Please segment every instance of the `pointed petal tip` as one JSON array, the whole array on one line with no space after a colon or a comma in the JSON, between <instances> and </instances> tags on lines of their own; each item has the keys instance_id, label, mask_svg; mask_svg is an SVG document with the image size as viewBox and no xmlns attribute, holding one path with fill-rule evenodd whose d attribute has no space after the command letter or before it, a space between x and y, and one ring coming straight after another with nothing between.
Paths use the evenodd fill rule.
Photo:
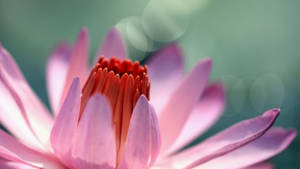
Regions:
<instances>
[{"instance_id":1,"label":"pointed petal tip","mask_svg":"<svg viewBox=\"0 0 300 169\"><path fill-rule=\"evenodd\" d=\"M208 57L203 59L202 59L199 61L197 63L194 67L193 69L200 73L200 72L204 72L202 71L206 72L206 73L209 78L210 71L211 73L212 65L212 59Z\"/></svg>"},{"instance_id":2,"label":"pointed petal tip","mask_svg":"<svg viewBox=\"0 0 300 169\"><path fill-rule=\"evenodd\" d=\"M83 40L87 40L88 38L88 29L85 27L81 28L81 29L78 35L78 40L81 40L79 41Z\"/></svg>"},{"instance_id":3,"label":"pointed petal tip","mask_svg":"<svg viewBox=\"0 0 300 169\"><path fill-rule=\"evenodd\" d=\"M213 62L211 57L206 57L202 59L202 62L210 66L212 65L212 61Z\"/></svg>"},{"instance_id":4,"label":"pointed petal tip","mask_svg":"<svg viewBox=\"0 0 300 169\"><path fill-rule=\"evenodd\" d=\"M297 129L292 128L286 129L280 127L276 127L276 129L283 133L288 133L287 136L288 134L290 139L288 140L292 141L298 134Z\"/></svg>"},{"instance_id":5,"label":"pointed petal tip","mask_svg":"<svg viewBox=\"0 0 300 169\"><path fill-rule=\"evenodd\" d=\"M210 88L212 88L216 89L214 88L219 89L222 93L226 93L225 92L226 87L224 83L220 82L212 82Z\"/></svg>"},{"instance_id":6,"label":"pointed petal tip","mask_svg":"<svg viewBox=\"0 0 300 169\"><path fill-rule=\"evenodd\" d=\"M206 69L211 70L212 66L212 59L210 57L206 57L198 61L195 67L195 68L200 67L202 67Z\"/></svg>"},{"instance_id":7,"label":"pointed petal tip","mask_svg":"<svg viewBox=\"0 0 300 169\"><path fill-rule=\"evenodd\" d=\"M142 99L143 101L147 101L147 99L145 95L141 95L139 99Z\"/></svg>"},{"instance_id":8,"label":"pointed petal tip","mask_svg":"<svg viewBox=\"0 0 300 169\"><path fill-rule=\"evenodd\" d=\"M170 58L171 57L173 58L174 57L178 58L178 61L182 62L185 60L183 59L184 57L182 50L182 49L178 43L174 42L175 43L171 43L162 47L159 51L161 54L165 55L169 56L167 55L168 53Z\"/></svg>"},{"instance_id":9,"label":"pointed petal tip","mask_svg":"<svg viewBox=\"0 0 300 169\"><path fill-rule=\"evenodd\" d=\"M115 27L113 27L108 31L107 35L110 36L120 35L121 34L119 30Z\"/></svg>"},{"instance_id":10,"label":"pointed petal tip","mask_svg":"<svg viewBox=\"0 0 300 169\"><path fill-rule=\"evenodd\" d=\"M60 57L64 56L66 59L68 55L66 54L70 52L71 46L69 43L65 42L61 42L57 44L50 55L49 55L48 59L51 59L53 57Z\"/></svg>"},{"instance_id":11,"label":"pointed petal tip","mask_svg":"<svg viewBox=\"0 0 300 169\"><path fill-rule=\"evenodd\" d=\"M148 106L148 104L149 104L147 99L146 96L142 95L141 95L138 100L136 104L137 105L142 105L144 108L144 106Z\"/></svg>"},{"instance_id":12,"label":"pointed petal tip","mask_svg":"<svg viewBox=\"0 0 300 169\"><path fill-rule=\"evenodd\" d=\"M112 57L113 56L117 58L124 59L128 57L127 51L126 50L125 43L123 39L122 35L117 28L113 27L107 32L103 40L96 56L96 61L98 60L99 56L103 55L108 58Z\"/></svg>"},{"instance_id":13,"label":"pointed petal tip","mask_svg":"<svg viewBox=\"0 0 300 169\"><path fill-rule=\"evenodd\" d=\"M81 35L82 34L84 34L88 33L88 28L86 27L82 27L80 30Z\"/></svg>"},{"instance_id":14,"label":"pointed petal tip","mask_svg":"<svg viewBox=\"0 0 300 169\"><path fill-rule=\"evenodd\" d=\"M264 112L262 116L274 116L274 118L277 118L278 117L280 113L280 109L278 108L274 108L270 110L265 112L265 114Z\"/></svg>"}]
</instances>

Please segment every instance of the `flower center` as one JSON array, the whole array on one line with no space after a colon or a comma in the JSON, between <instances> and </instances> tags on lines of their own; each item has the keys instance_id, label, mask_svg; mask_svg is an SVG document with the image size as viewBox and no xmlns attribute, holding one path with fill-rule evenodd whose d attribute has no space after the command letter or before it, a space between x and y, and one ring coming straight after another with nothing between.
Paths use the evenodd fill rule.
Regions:
<instances>
[{"instance_id":1,"label":"flower center","mask_svg":"<svg viewBox=\"0 0 300 169\"><path fill-rule=\"evenodd\" d=\"M117 153L117 164L123 151L125 144L129 126L130 120L132 115L133 109L138 99L141 95L145 95L149 99L150 82L147 73L147 66L141 66L137 61L133 63L131 60L127 59L122 61L122 60L114 58L108 59L101 57L98 62L93 68L82 90L81 102L80 117L86 105L89 98L96 93L100 93L107 97L110 102L113 113L113 124L115 128L116 141Z\"/></svg>"}]
</instances>

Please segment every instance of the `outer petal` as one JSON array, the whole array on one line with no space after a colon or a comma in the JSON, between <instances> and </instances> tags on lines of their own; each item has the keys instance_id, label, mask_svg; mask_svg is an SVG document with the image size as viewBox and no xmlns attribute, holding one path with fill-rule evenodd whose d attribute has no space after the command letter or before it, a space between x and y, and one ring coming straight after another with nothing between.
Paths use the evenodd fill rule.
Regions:
<instances>
[{"instance_id":1,"label":"outer petal","mask_svg":"<svg viewBox=\"0 0 300 169\"><path fill-rule=\"evenodd\" d=\"M41 144L34 134L33 131L32 127L30 127L29 121L26 113L25 115L21 113L18 106L13 97L7 89L5 85L2 83L0 83L0 113L1 124L5 126L13 134L18 138L24 143L27 145L30 145L34 147L43 148L41 147L42 145ZM26 121L24 117L24 116L26 116Z\"/></svg>"},{"instance_id":2,"label":"outer petal","mask_svg":"<svg viewBox=\"0 0 300 169\"><path fill-rule=\"evenodd\" d=\"M288 147L288 146L296 136L297 134L295 130L286 130L286 131L281 128L274 128L269 130L266 134L261 137L253 142L230 153L225 155L203 164L196 169L216 169L214 168L223 169L235 169L247 167L270 158L279 153ZM271 168L268 165L267 168ZM260 166L256 169L261 168Z\"/></svg>"},{"instance_id":3,"label":"outer petal","mask_svg":"<svg viewBox=\"0 0 300 169\"><path fill-rule=\"evenodd\" d=\"M107 34L105 38L102 43L97 55L97 60L99 57L100 56L104 56L108 58L112 57L116 57L122 59L128 58L126 48L123 41L122 37L120 33L117 29L118 28L112 28Z\"/></svg>"},{"instance_id":4,"label":"outer petal","mask_svg":"<svg viewBox=\"0 0 300 169\"><path fill-rule=\"evenodd\" d=\"M151 154L151 159L149 165L150 166L152 166L158 157L160 151L161 145L161 138L160 134L158 121L157 117L157 113L155 111L154 107L151 105L149 105L150 113L150 125L151 135L150 133L151 140L150 144Z\"/></svg>"},{"instance_id":5,"label":"outer petal","mask_svg":"<svg viewBox=\"0 0 300 169\"><path fill-rule=\"evenodd\" d=\"M273 109L266 112L262 115L258 117L238 123L229 128L210 138L198 145L182 152L175 156L170 158L169 164L173 163L172 165L182 168L186 166L185 168L192 168L211 160L233 151L255 140L263 135L273 124L275 120L279 114L279 109Z\"/></svg>"},{"instance_id":6,"label":"outer petal","mask_svg":"<svg viewBox=\"0 0 300 169\"><path fill-rule=\"evenodd\" d=\"M8 52L0 45L0 86L2 98L1 103L0 101L2 111L0 113L0 117L2 124L10 130L15 135L22 140L28 144L32 146L41 148L38 142L31 138L35 137L40 143L46 144L48 140L53 120L50 115L50 114L29 86L20 71L15 62ZM14 122L18 122L20 124L11 124Z\"/></svg>"},{"instance_id":7,"label":"outer petal","mask_svg":"<svg viewBox=\"0 0 300 169\"><path fill-rule=\"evenodd\" d=\"M114 131L112 124L112 113L111 109L110 104L104 96L98 94L91 97L86 106L79 123L78 128L76 132L75 141L72 153L73 163L73 168L77 168L81 169L85 168L102 169L111 169L115 168L116 160L116 152L115 145L116 147Z\"/></svg>"},{"instance_id":8,"label":"outer petal","mask_svg":"<svg viewBox=\"0 0 300 169\"><path fill-rule=\"evenodd\" d=\"M148 162L151 155L150 149L151 143L150 139L152 138L150 137L151 131L151 127L150 129L151 120L150 116L151 112L148 101L147 100L144 96L140 96L140 97L133 111L132 117L131 118L125 147L122 159L118 168L121 169L144 169L148 168Z\"/></svg>"},{"instance_id":9,"label":"outer petal","mask_svg":"<svg viewBox=\"0 0 300 169\"><path fill-rule=\"evenodd\" d=\"M47 86L49 97L50 102L53 112L56 114L58 111L59 102L63 92L64 86L66 79L69 67L70 67L70 63L71 49L70 45L69 45L65 43L62 43L58 45L54 51L50 56L47 62L47 69L46 73L47 79Z\"/></svg>"},{"instance_id":10,"label":"outer petal","mask_svg":"<svg viewBox=\"0 0 300 169\"><path fill-rule=\"evenodd\" d=\"M19 142L14 138L6 133L4 131L0 130L0 157L13 161L25 164L34 167L49 169L60 169L65 168L62 166L55 160L52 157L44 155L33 150L25 146Z\"/></svg>"},{"instance_id":11,"label":"outer petal","mask_svg":"<svg viewBox=\"0 0 300 169\"><path fill-rule=\"evenodd\" d=\"M204 91L203 95L194 109L190 115L180 135L177 139L175 143L168 151L171 152L175 150L177 150L193 140L204 132L210 127L214 124L221 115L224 109L225 105L225 92L223 87L222 84L216 83L217 84L212 84L206 87Z\"/></svg>"},{"instance_id":12,"label":"outer petal","mask_svg":"<svg viewBox=\"0 0 300 169\"><path fill-rule=\"evenodd\" d=\"M179 135L188 119L189 115L198 101L208 81L212 63L210 58L200 61L191 72L171 96L167 104L162 111L162 113L159 119L159 123L161 128L162 140L162 149L163 151L174 143L175 140Z\"/></svg>"},{"instance_id":13,"label":"outer petal","mask_svg":"<svg viewBox=\"0 0 300 169\"><path fill-rule=\"evenodd\" d=\"M79 34L76 42L72 50L71 54L70 63L67 75L65 82L62 96L60 99L59 107L62 104L67 94L68 89L69 89L74 78L79 77L81 86L82 86L86 79L88 72L88 54L89 42L88 33L87 29L83 28Z\"/></svg>"},{"instance_id":14,"label":"outer petal","mask_svg":"<svg viewBox=\"0 0 300 169\"><path fill-rule=\"evenodd\" d=\"M80 88L79 80L77 77L73 82L67 96L65 101L57 117L52 130L51 135L51 144L53 149L55 153L60 159L62 161L67 165L70 167L71 165L71 145L72 147L74 133L76 130L78 122L79 111L80 107Z\"/></svg>"},{"instance_id":15,"label":"outer petal","mask_svg":"<svg viewBox=\"0 0 300 169\"><path fill-rule=\"evenodd\" d=\"M148 73L151 83L151 100L157 112L160 113L162 109L170 98L171 95L178 86L183 78L184 66L184 58L180 48L177 44L171 44L164 47L152 56L151 56L150 60L146 63L148 67Z\"/></svg>"},{"instance_id":16,"label":"outer petal","mask_svg":"<svg viewBox=\"0 0 300 169\"><path fill-rule=\"evenodd\" d=\"M270 163L258 163L260 164L256 164L252 166L245 168L243 169L274 169L274 166Z\"/></svg>"},{"instance_id":17,"label":"outer petal","mask_svg":"<svg viewBox=\"0 0 300 169\"><path fill-rule=\"evenodd\" d=\"M14 162L1 159L0 160L0 168L7 169L38 169L35 167L31 167L33 166L26 165L22 163Z\"/></svg>"}]
</instances>

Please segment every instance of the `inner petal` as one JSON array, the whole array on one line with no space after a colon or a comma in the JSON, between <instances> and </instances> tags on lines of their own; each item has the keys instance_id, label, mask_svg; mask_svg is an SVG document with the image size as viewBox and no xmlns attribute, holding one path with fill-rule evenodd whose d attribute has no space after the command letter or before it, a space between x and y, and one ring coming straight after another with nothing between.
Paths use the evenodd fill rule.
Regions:
<instances>
[{"instance_id":1,"label":"inner petal","mask_svg":"<svg viewBox=\"0 0 300 169\"><path fill-rule=\"evenodd\" d=\"M138 99L141 95L145 95L149 101L150 82L147 73L147 66L141 66L138 61L134 62L128 59L124 60L113 58L107 59L102 56L97 63L93 68L82 90L81 103L80 118L89 98L96 93L100 93L107 97L110 102L113 113L113 122L115 130L117 153L116 155L118 164L123 151L125 144L129 126L130 120L132 115L133 109Z\"/></svg>"}]
</instances>

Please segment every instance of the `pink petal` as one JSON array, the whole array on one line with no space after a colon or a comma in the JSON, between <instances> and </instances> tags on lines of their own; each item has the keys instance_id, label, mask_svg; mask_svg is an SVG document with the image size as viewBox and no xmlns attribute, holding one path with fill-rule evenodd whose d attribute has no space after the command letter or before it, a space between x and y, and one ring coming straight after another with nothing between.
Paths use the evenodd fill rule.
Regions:
<instances>
[{"instance_id":1,"label":"pink petal","mask_svg":"<svg viewBox=\"0 0 300 169\"><path fill-rule=\"evenodd\" d=\"M0 160L0 168L7 169L37 169L37 167L33 167L29 165L26 165L22 163L14 162L1 159Z\"/></svg>"},{"instance_id":2,"label":"pink petal","mask_svg":"<svg viewBox=\"0 0 300 169\"><path fill-rule=\"evenodd\" d=\"M148 162L151 154L150 149L151 142L150 138L151 130L150 126L151 122L151 116L150 118L151 111L150 106L146 98L142 95L137 102L132 115L128 132L125 148L122 159L118 168L121 169L144 169L148 168Z\"/></svg>"},{"instance_id":3,"label":"pink petal","mask_svg":"<svg viewBox=\"0 0 300 169\"><path fill-rule=\"evenodd\" d=\"M161 139L160 134L158 121L157 116L155 110L152 105L149 105L150 113L150 120L151 140L150 144L151 150L151 160L149 166L152 166L158 157L159 153L160 153L161 143Z\"/></svg>"},{"instance_id":4,"label":"pink petal","mask_svg":"<svg viewBox=\"0 0 300 169\"><path fill-rule=\"evenodd\" d=\"M177 150L185 145L195 139L209 128L218 120L222 113L224 109L225 105L225 92L223 86L219 83L215 83L217 84L212 84L206 87L202 96L198 103L190 115L180 135L177 139L174 145L167 151L172 152L173 152Z\"/></svg>"},{"instance_id":5,"label":"pink petal","mask_svg":"<svg viewBox=\"0 0 300 169\"><path fill-rule=\"evenodd\" d=\"M32 146L37 148L41 148L33 138L35 137L38 141L45 145L47 144L53 120L50 115L48 111L35 94L30 87L23 76L12 57L10 55L4 48L0 46L0 84L1 93L3 100L0 101L1 108L0 117L2 124L10 130L15 135L23 141ZM21 123L16 125L12 122Z\"/></svg>"},{"instance_id":6,"label":"pink petal","mask_svg":"<svg viewBox=\"0 0 300 169\"><path fill-rule=\"evenodd\" d=\"M62 43L58 45L54 51L50 56L47 62L47 69L46 73L47 79L47 86L49 97L50 102L53 112L57 115L58 111L59 102L63 92L65 82L70 64L71 48L68 44L64 43Z\"/></svg>"},{"instance_id":7,"label":"pink petal","mask_svg":"<svg viewBox=\"0 0 300 169\"><path fill-rule=\"evenodd\" d=\"M32 129L29 124L28 126L29 121L27 115L28 114L25 114L27 118L26 122L25 119L22 113L21 113L17 104L14 100L10 93L1 81L0 83L0 114L1 124L5 126L12 133L24 143L27 145L31 145L32 147L36 147L41 149L43 148L41 144L34 134Z\"/></svg>"},{"instance_id":8,"label":"pink petal","mask_svg":"<svg viewBox=\"0 0 300 169\"><path fill-rule=\"evenodd\" d=\"M69 67L66 80L65 81L62 97L60 98L59 107L60 107L64 100L67 94L67 92L74 78L79 77L81 86L83 86L84 83L88 74L88 56L89 40L88 33L87 29L83 28L79 34L76 42L72 50L70 60Z\"/></svg>"},{"instance_id":9,"label":"pink petal","mask_svg":"<svg viewBox=\"0 0 300 169\"><path fill-rule=\"evenodd\" d=\"M0 130L0 157L9 160L25 164L33 167L46 168L60 169L65 168L59 164L53 157L47 156L31 149L25 146L14 138L6 133L4 131Z\"/></svg>"},{"instance_id":10,"label":"pink petal","mask_svg":"<svg viewBox=\"0 0 300 169\"><path fill-rule=\"evenodd\" d=\"M112 28L106 35L106 36L102 43L97 55L97 61L100 56L104 56L107 58L114 57L122 59L128 58L126 48L123 41L122 37L120 33L116 28Z\"/></svg>"},{"instance_id":11,"label":"pink petal","mask_svg":"<svg viewBox=\"0 0 300 169\"><path fill-rule=\"evenodd\" d=\"M112 113L111 109L110 104L104 96L96 94L97 95L92 96L88 102L83 113L79 123L74 142L74 145L72 153L73 163L73 168L78 168L82 169L87 168L100 169L105 168L114 168L116 163L116 152L115 145L116 147L114 131L112 124Z\"/></svg>"},{"instance_id":12,"label":"pink petal","mask_svg":"<svg viewBox=\"0 0 300 169\"><path fill-rule=\"evenodd\" d=\"M71 148L73 140L74 133L77 127L79 113L80 107L80 102L81 90L78 77L73 82L71 86L67 96L64 103L61 108L60 112L57 117L51 132L51 144L55 154L60 158L60 160L70 167L71 165Z\"/></svg>"},{"instance_id":13,"label":"pink petal","mask_svg":"<svg viewBox=\"0 0 300 169\"><path fill-rule=\"evenodd\" d=\"M243 121L236 124L214 136L210 138L198 145L182 152L175 156L170 158L170 164L179 166L187 168L192 168L233 151L255 140L260 137L272 126L279 114L279 109L273 109L266 112L262 115L252 119Z\"/></svg>"},{"instance_id":14,"label":"pink petal","mask_svg":"<svg viewBox=\"0 0 300 169\"><path fill-rule=\"evenodd\" d=\"M196 169L214 169L216 168L223 169L243 168L266 160L272 157L286 149L294 139L298 133L294 130L284 130L281 128L272 128L263 135L263 136L247 145L225 155L203 164ZM266 167L270 169L270 166ZM260 167L254 167L255 169Z\"/></svg>"},{"instance_id":15,"label":"pink petal","mask_svg":"<svg viewBox=\"0 0 300 169\"><path fill-rule=\"evenodd\" d=\"M274 166L270 163L264 163L266 162L262 163L256 164L254 165L249 167L243 168L246 169L274 169Z\"/></svg>"},{"instance_id":16,"label":"pink petal","mask_svg":"<svg viewBox=\"0 0 300 169\"><path fill-rule=\"evenodd\" d=\"M175 140L179 135L188 119L189 115L198 101L208 81L212 63L211 59L207 58L199 62L186 78L171 96L167 104L164 108L159 119L160 129L161 127L162 141L162 151L166 150L170 146L174 143Z\"/></svg>"},{"instance_id":17,"label":"pink petal","mask_svg":"<svg viewBox=\"0 0 300 169\"><path fill-rule=\"evenodd\" d=\"M154 54L146 64L148 67L148 73L151 83L151 91L150 89L151 102L154 105L157 112L160 113L162 109L167 102L170 98L170 96L178 86L183 78L184 66L184 57L179 46L176 44L171 44L164 47Z\"/></svg>"}]
</instances>

